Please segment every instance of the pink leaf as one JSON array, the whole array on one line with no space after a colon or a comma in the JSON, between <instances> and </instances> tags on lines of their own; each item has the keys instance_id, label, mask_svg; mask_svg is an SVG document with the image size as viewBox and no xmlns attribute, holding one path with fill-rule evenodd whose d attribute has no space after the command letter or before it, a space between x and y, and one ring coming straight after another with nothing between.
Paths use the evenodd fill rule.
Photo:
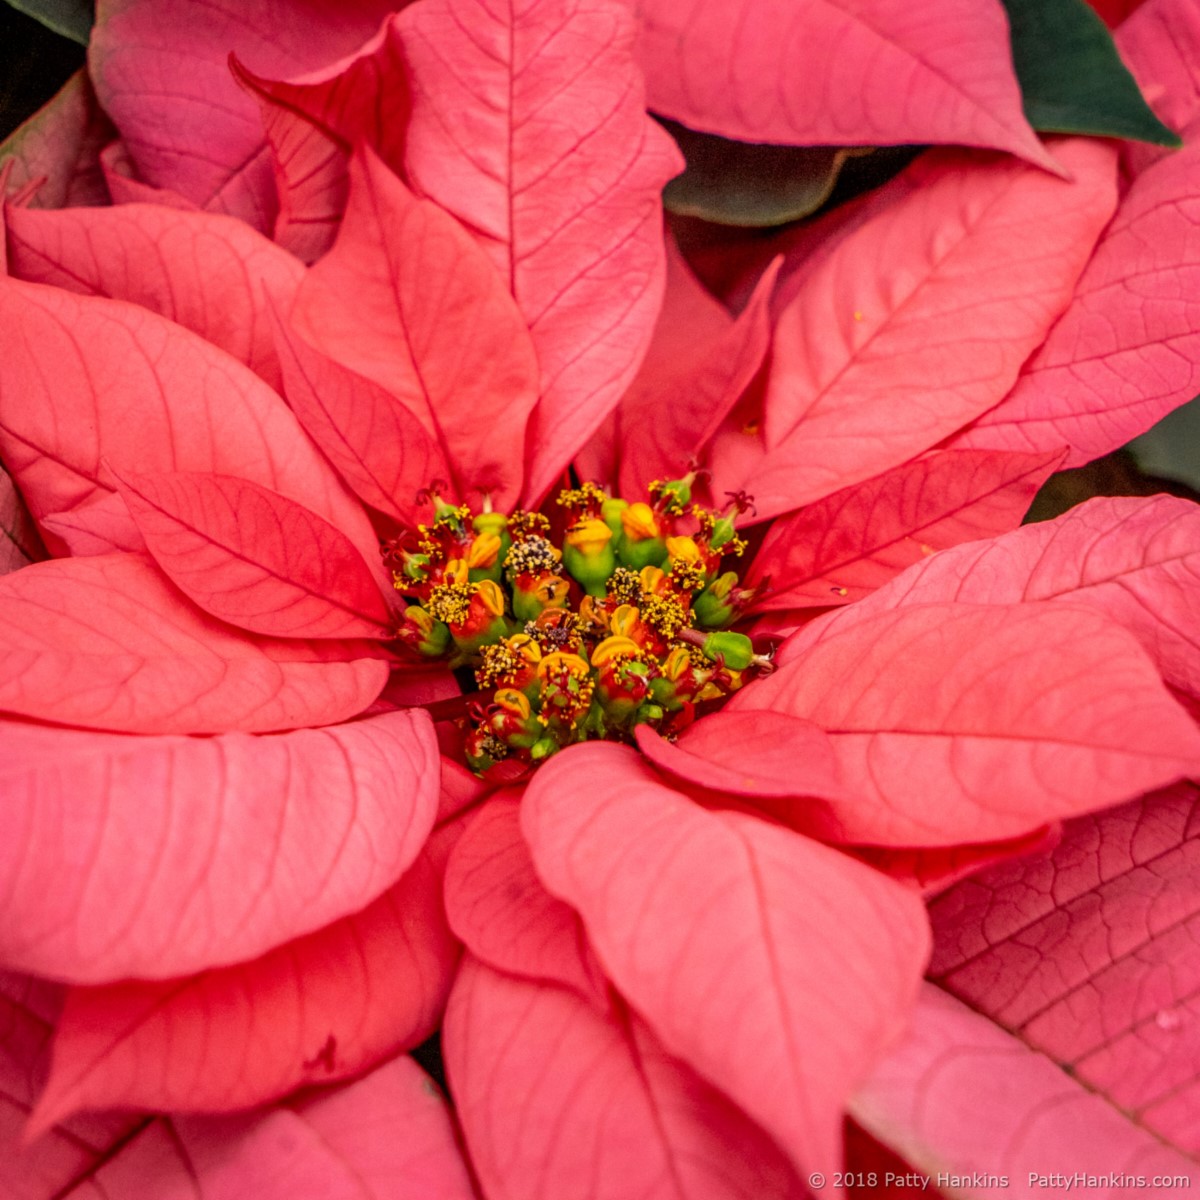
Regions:
<instances>
[{"instance_id":1,"label":"pink leaf","mask_svg":"<svg viewBox=\"0 0 1200 1200\"><path fill-rule=\"evenodd\" d=\"M482 802L491 790L483 780L465 767L461 762L443 757L441 763L441 790L437 815L438 826L448 823Z\"/></svg>"},{"instance_id":2,"label":"pink leaf","mask_svg":"<svg viewBox=\"0 0 1200 1200\"><path fill-rule=\"evenodd\" d=\"M330 248L345 206L348 185L347 170L351 147L361 143L369 144L392 170L402 171L404 143L410 108L408 79L395 17L387 18L377 36L350 57L302 81L267 80L254 75L234 60L235 77L259 100L272 155L281 208L275 224L275 240L307 262L313 262Z\"/></svg>"},{"instance_id":3,"label":"pink leaf","mask_svg":"<svg viewBox=\"0 0 1200 1200\"><path fill-rule=\"evenodd\" d=\"M233 734L213 739L141 738L4 723L8 751L2 772L11 835L0 850L0 892L6 917L0 954L11 965L79 983L105 982L129 976L164 978L251 957L365 906L392 884L414 859L432 827L438 794L436 746L426 714L409 710L338 727L256 738Z\"/></svg>"},{"instance_id":4,"label":"pink leaf","mask_svg":"<svg viewBox=\"0 0 1200 1200\"><path fill-rule=\"evenodd\" d=\"M1194 124L1200 115L1200 72L1197 68L1197 57L1200 52L1200 16L1192 6L1158 0L1139 6L1136 16L1124 22L1115 39L1122 58L1133 74L1142 92L1160 119L1172 129L1191 140L1195 134ZM1135 176L1157 160L1173 153L1167 148L1129 142L1123 148L1123 161ZM1114 0L1113 6L1133 7L1125 0Z\"/></svg>"},{"instance_id":5,"label":"pink leaf","mask_svg":"<svg viewBox=\"0 0 1200 1200\"><path fill-rule=\"evenodd\" d=\"M841 1106L883 1048L897 1038L923 967L927 945L924 913L915 893L815 842L748 816L705 812L660 782L631 750L594 743L570 748L538 771L527 789L522 819L538 871L549 890L579 909L605 971L669 1050L722 1090L786 1149L795 1165L807 1169L837 1169Z\"/></svg>"},{"instance_id":6,"label":"pink leaf","mask_svg":"<svg viewBox=\"0 0 1200 1200\"><path fill-rule=\"evenodd\" d=\"M444 1037L448 1066L472 1159L490 1200L545 1200L566 1196L581 1200L735 1200L798 1200L806 1193L778 1147L738 1109L681 1062L670 1057L640 1019L622 1010L603 1016L571 991L510 978L468 957L455 984Z\"/></svg>"},{"instance_id":7,"label":"pink leaf","mask_svg":"<svg viewBox=\"0 0 1200 1200\"><path fill-rule=\"evenodd\" d=\"M618 0L433 0L407 9L400 23L413 77L414 103L406 165L416 187L462 219L489 251L529 326L540 365L540 400L529 435L531 465L523 496L528 503L540 498L628 387L646 347L663 285L660 188L683 166L671 140L644 114L641 79L631 56L635 22Z\"/></svg>"},{"instance_id":8,"label":"pink leaf","mask_svg":"<svg viewBox=\"0 0 1200 1200\"><path fill-rule=\"evenodd\" d=\"M79 205L100 205L108 203L108 194L98 160L100 149L113 136L112 126L99 107L86 73L81 69L70 77L53 99L0 144L0 161L12 156L12 172L8 180L9 188L15 190L44 179L30 202L36 207L55 208Z\"/></svg>"},{"instance_id":9,"label":"pink leaf","mask_svg":"<svg viewBox=\"0 0 1200 1200\"><path fill-rule=\"evenodd\" d=\"M364 909L253 960L186 978L69 989L55 1037L52 1072L28 1127L31 1138L80 1108L130 1107L182 1111L216 1111L253 1106L311 1083L323 1083L355 1074L424 1040L439 1023L458 956L458 945L444 922L439 875L424 854L393 887Z\"/></svg>"},{"instance_id":10,"label":"pink leaf","mask_svg":"<svg viewBox=\"0 0 1200 1200\"><path fill-rule=\"evenodd\" d=\"M884 584L907 567L947 547L1007 532L1017 526L1040 486L1061 461L1065 452L1026 455L995 452L936 452L813 503L791 517L773 523L746 577L746 583L766 585L767 590L755 603L755 612L850 604Z\"/></svg>"},{"instance_id":11,"label":"pink leaf","mask_svg":"<svg viewBox=\"0 0 1200 1200\"><path fill-rule=\"evenodd\" d=\"M132 301L196 332L250 367L273 387L279 389L279 370L264 307L268 296L280 303L288 303L303 273L295 259L240 223L224 217L139 204L103 209L74 208L56 212L14 209L7 213L10 271L19 278L83 293Z\"/></svg>"},{"instance_id":12,"label":"pink leaf","mask_svg":"<svg viewBox=\"0 0 1200 1200\"><path fill-rule=\"evenodd\" d=\"M369 151L352 161L350 203L335 248L312 270L299 292L291 322L305 342L387 389L439 444L460 495L486 493L500 510L515 505L522 486L526 419L536 400L537 362L524 322L487 257L454 219L429 201L419 200ZM432 481L418 478L408 481L414 491ZM481 421L488 425L488 437L480 438Z\"/></svg>"},{"instance_id":13,"label":"pink leaf","mask_svg":"<svg viewBox=\"0 0 1200 1200\"><path fill-rule=\"evenodd\" d=\"M1008 26L1002 5L991 0L943 0L914 7L899 0L841 0L794 2L787 0L700 0L684 7L665 0L637 0L644 21L640 55L646 67L649 107L689 126L745 141L841 145L947 143L1009 150L1043 166L1052 161L1025 120L1009 47Z\"/></svg>"},{"instance_id":14,"label":"pink leaf","mask_svg":"<svg viewBox=\"0 0 1200 1200\"><path fill-rule=\"evenodd\" d=\"M954 445L1028 451L1068 444L1072 450L1064 466L1076 467L1119 447L1200 391L1200 304L1194 299L1200 276L1200 203L1193 184L1200 159L1200 145L1189 145L1137 176L1079 281L1074 298L1038 351L1027 363L1010 395L957 438Z\"/></svg>"},{"instance_id":15,"label":"pink leaf","mask_svg":"<svg viewBox=\"0 0 1200 1200\"><path fill-rule=\"evenodd\" d=\"M823 636L812 625L794 638L784 667L732 698L729 709L774 709L813 722L830 733L844 785L855 797L854 803L831 803L826 835L845 841L898 846L941 846L1016 837L1052 820L1110 805L1189 774L1200 764L1200 734L1164 688L1152 663L1129 634L1098 614L1074 606L1043 604L997 607L945 602L884 611Z\"/></svg>"},{"instance_id":16,"label":"pink leaf","mask_svg":"<svg viewBox=\"0 0 1200 1200\"><path fill-rule=\"evenodd\" d=\"M12 334L0 367L0 451L37 519L52 515L73 515L114 490L101 477L103 459L114 469L218 472L250 480L305 505L349 536L368 562L377 561L378 541L364 514L311 444L281 398L235 359L160 316L120 301L84 296L9 279L0 281L0 317ZM123 528L136 537L133 519L126 517ZM99 530L112 540L114 530L104 526Z\"/></svg>"},{"instance_id":17,"label":"pink leaf","mask_svg":"<svg viewBox=\"0 0 1200 1200\"><path fill-rule=\"evenodd\" d=\"M1095 497L1055 520L1024 527L986 542L958 547L934 556L816 632L822 637L859 619L893 607L953 601L975 604L1013 604L1025 601L1059 600L1096 609L1134 634L1159 667L1168 683L1200 697L1200 638L1193 619L1195 589L1200 581L1200 512L1192 502L1165 496L1143 498ZM789 646L781 657L789 658L794 650Z\"/></svg>"},{"instance_id":18,"label":"pink leaf","mask_svg":"<svg viewBox=\"0 0 1200 1200\"><path fill-rule=\"evenodd\" d=\"M772 797L818 796L823 797L849 797L840 776L836 752L828 736L814 724L780 712L762 711L722 712L708 714L687 729L671 743L643 725L636 728L637 745L657 768L697 786L760 800Z\"/></svg>"},{"instance_id":19,"label":"pink leaf","mask_svg":"<svg viewBox=\"0 0 1200 1200\"><path fill-rule=\"evenodd\" d=\"M312 1090L277 1107L222 1117L165 1118L145 1123L122 1142L111 1136L82 1173L69 1180L72 1197L88 1200L133 1196L167 1200L291 1200L303 1196L319 1196L324 1200L474 1200L475 1196L445 1101L432 1081L408 1057L398 1057L363 1078L337 1088ZM28 1200L52 1200L59 1192L33 1191Z\"/></svg>"},{"instance_id":20,"label":"pink leaf","mask_svg":"<svg viewBox=\"0 0 1200 1200\"><path fill-rule=\"evenodd\" d=\"M46 557L40 539L23 501L7 472L0 465L0 576Z\"/></svg>"},{"instance_id":21,"label":"pink leaf","mask_svg":"<svg viewBox=\"0 0 1200 1200\"><path fill-rule=\"evenodd\" d=\"M734 323L733 315L702 285L667 228L664 235L666 258L665 290L652 336L641 364L622 401L642 394L648 399L662 392L679 378L699 369L712 348L724 338ZM617 465L622 454L630 452L631 447L620 442L617 424L620 411L619 407L610 412L592 439L576 457L575 463L582 477L597 480L614 480L618 478Z\"/></svg>"},{"instance_id":22,"label":"pink leaf","mask_svg":"<svg viewBox=\"0 0 1200 1200\"><path fill-rule=\"evenodd\" d=\"M363 375L358 374L308 344L300 334L276 321L277 347L284 375L286 396L302 425L353 491L369 505L413 528L428 516L428 506L417 494L435 480L448 480L450 471L435 437L396 396Z\"/></svg>"},{"instance_id":23,"label":"pink leaf","mask_svg":"<svg viewBox=\"0 0 1200 1200\"><path fill-rule=\"evenodd\" d=\"M603 1006L607 986L591 952L578 915L569 906L546 892L536 873L519 825L520 793L502 793L490 800L473 818L451 854L446 876L446 909L452 928L477 958L504 972L564 985Z\"/></svg>"},{"instance_id":24,"label":"pink leaf","mask_svg":"<svg viewBox=\"0 0 1200 1200\"><path fill-rule=\"evenodd\" d=\"M984 868L1016 857L1047 850L1056 845L1061 835L1061 823L1055 822L1016 838L979 844L964 844L959 846L915 849L889 849L877 847L855 847L849 851L859 859L897 879L915 884L927 898L938 894L960 881L977 873Z\"/></svg>"},{"instance_id":25,"label":"pink leaf","mask_svg":"<svg viewBox=\"0 0 1200 1200\"><path fill-rule=\"evenodd\" d=\"M127 148L121 141L116 140L104 147L100 154L100 165L114 205L133 203L148 204L192 213L204 211L200 206L170 188L153 186L138 180L134 165Z\"/></svg>"},{"instance_id":26,"label":"pink leaf","mask_svg":"<svg viewBox=\"0 0 1200 1200\"><path fill-rule=\"evenodd\" d=\"M206 612L240 627L269 636L322 638L389 637L390 613L366 563L351 542L332 525L303 506L258 485L232 476L194 473L125 474L118 476L123 496L156 561L172 581Z\"/></svg>"},{"instance_id":27,"label":"pink leaf","mask_svg":"<svg viewBox=\"0 0 1200 1200\"><path fill-rule=\"evenodd\" d=\"M23 976L0 973L0 1136L0 1193L8 1200L50 1200L67 1192L116 1145L122 1145L144 1122L129 1114L75 1117L30 1145L22 1142L22 1128L46 1077L53 1026L61 1007L61 987Z\"/></svg>"},{"instance_id":28,"label":"pink leaf","mask_svg":"<svg viewBox=\"0 0 1200 1200\"><path fill-rule=\"evenodd\" d=\"M693 369L676 374L668 383L650 389L640 387L637 378L617 410L618 432L621 448L621 488L624 495L641 495L652 480L682 477L705 443L713 436L760 369L770 341L769 306L781 260L776 260L765 270L744 310L721 337L716 339Z\"/></svg>"},{"instance_id":29,"label":"pink leaf","mask_svg":"<svg viewBox=\"0 0 1200 1200\"><path fill-rule=\"evenodd\" d=\"M255 732L331 723L351 717L366 707L381 690L389 672L370 643L275 640L240 633L194 609L148 562L131 554L39 562L0 579L0 711L93 728L142 733L204 733L240 729Z\"/></svg>"},{"instance_id":30,"label":"pink leaf","mask_svg":"<svg viewBox=\"0 0 1200 1200\"><path fill-rule=\"evenodd\" d=\"M1028 1171L1195 1175L1195 1156L1200 1149L1194 1117L1200 1069L1196 995L1200 982L1194 950L1200 913L1195 887L1200 836L1200 795L1194 785L1182 785L1114 810L1071 822L1053 853L1000 866L952 889L931 906L938 941L932 968L934 981L971 1008L931 988L919 1011L915 1037L876 1073L856 1111L861 1120L873 1109L887 1141L939 1157L955 1169L1006 1170L1024 1180Z\"/></svg>"},{"instance_id":31,"label":"pink leaf","mask_svg":"<svg viewBox=\"0 0 1200 1200\"><path fill-rule=\"evenodd\" d=\"M1137 1178L1195 1179L1196 1160L1173 1151L1019 1039L1005 1033L976 1012L927 984L917 1007L912 1035L885 1061L851 1105L855 1118L881 1141L897 1150L909 1165L951 1195L1000 1197L1012 1192L1076 1193L1094 1199L1118 1200L1132 1191L1148 1194Z\"/></svg>"},{"instance_id":32,"label":"pink leaf","mask_svg":"<svg viewBox=\"0 0 1200 1200\"><path fill-rule=\"evenodd\" d=\"M184 0L101 0L90 48L90 70L104 108L118 126L144 183L173 189L207 210L239 217L264 233L271 233L276 207L270 162L255 101L236 84L227 65L233 51L254 71L281 78L316 69L347 54L375 33L383 17L396 6L389 0L250 0L213 0L200 8Z\"/></svg>"},{"instance_id":33,"label":"pink leaf","mask_svg":"<svg viewBox=\"0 0 1200 1200\"><path fill-rule=\"evenodd\" d=\"M876 195L871 216L855 225L802 281L796 297L779 318L761 425L740 420L718 437L711 456L719 490L747 489L754 497L760 518L790 510L892 468L933 445L1000 401L1069 298L1094 242L1116 203L1113 148L1079 138L1058 143L1055 149L1074 176L1070 183L1020 163L957 152L924 155L893 188Z\"/></svg>"},{"instance_id":34,"label":"pink leaf","mask_svg":"<svg viewBox=\"0 0 1200 1200\"><path fill-rule=\"evenodd\" d=\"M274 221L274 242L308 265L322 257L332 246L345 209L348 192L348 150L339 139L288 104L275 100L268 83L239 70L234 62L234 70L259 99L265 133L270 149L274 179L280 205Z\"/></svg>"}]
</instances>

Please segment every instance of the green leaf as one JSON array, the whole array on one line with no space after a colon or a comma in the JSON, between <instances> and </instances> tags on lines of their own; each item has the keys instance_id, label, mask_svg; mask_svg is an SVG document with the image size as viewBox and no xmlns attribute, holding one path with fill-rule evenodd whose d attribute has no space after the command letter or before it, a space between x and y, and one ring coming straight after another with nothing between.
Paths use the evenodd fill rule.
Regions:
<instances>
[{"instance_id":1,"label":"green leaf","mask_svg":"<svg viewBox=\"0 0 1200 1200\"><path fill-rule=\"evenodd\" d=\"M1106 25L1084 0L1003 0L1009 17L1014 65L1023 95L1025 115L1033 127L1041 131L1120 137L1174 147L1182 144L1179 138L1154 115L1118 54Z\"/></svg>"},{"instance_id":2,"label":"green leaf","mask_svg":"<svg viewBox=\"0 0 1200 1200\"><path fill-rule=\"evenodd\" d=\"M1200 490L1200 397L1170 413L1151 429L1134 440L1128 447L1142 470L1150 474L1185 483L1193 489Z\"/></svg>"},{"instance_id":3,"label":"green leaf","mask_svg":"<svg viewBox=\"0 0 1200 1200\"><path fill-rule=\"evenodd\" d=\"M688 164L684 173L669 182L664 191L664 206L671 212L730 226L757 227L780 225L810 214L828 198L848 155L870 153L861 148L803 147L745 143L694 131L666 118L658 118L677 142Z\"/></svg>"},{"instance_id":4,"label":"green leaf","mask_svg":"<svg viewBox=\"0 0 1200 1200\"><path fill-rule=\"evenodd\" d=\"M6 0L10 6L36 20L54 32L83 45L87 45L94 20L94 6L91 0Z\"/></svg>"}]
</instances>

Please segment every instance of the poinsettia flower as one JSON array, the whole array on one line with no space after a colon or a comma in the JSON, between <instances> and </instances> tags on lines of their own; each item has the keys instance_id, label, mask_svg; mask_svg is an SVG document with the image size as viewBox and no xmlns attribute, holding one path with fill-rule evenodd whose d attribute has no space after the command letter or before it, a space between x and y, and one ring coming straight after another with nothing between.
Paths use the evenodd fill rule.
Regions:
<instances>
[{"instance_id":1,"label":"poinsettia flower","mask_svg":"<svg viewBox=\"0 0 1200 1200\"><path fill-rule=\"evenodd\" d=\"M34 1132L83 1107L221 1112L360 1071L417 1042L438 1023L459 950L441 909L466 947L445 1018L450 1081L474 1167L487 1195L586 1194L801 1195L805 1173L837 1170L841 1110L913 1009L929 942L919 890L1037 839L1057 820L1139 796L1198 769L1200 733L1176 698L1196 695L1196 649L1174 619L1195 513L1110 507L991 542L986 560L949 548L1010 529L1047 472L1185 398L1188 371L1144 399L1151 328L1113 347L1100 339L1135 241L1157 229L1158 201L1188 188L1184 171L1148 167L1118 209L1114 150L1074 139L1052 146L1070 180L998 155L942 150L823 228L819 249L772 266L737 320L706 295L662 235L658 191L679 160L642 108L633 19L616 1L497 10L479 0L423 0L399 13L314 6L307 24L246 42L207 24L163 121L142 102L178 59L146 4L103 5L92 71L125 143L107 153L112 209L8 210L8 269L0 294L14 350L0 367L0 452L55 557L0 580L0 704L15 753L4 768L20 833L2 870L8 967L67 983ZM225 1186L250 1187L258 1128L183 1125L135 1131L138 1154L173 1136ZM1044 421L1054 368L1099 346L1141 400L1113 418L1088 382ZM349 1121L384 1085L397 1112L414 1101L412 1070L396 1066L329 1097ZM1163 297L1153 316L1194 355L1187 302L1171 298L1173 264L1149 264ZM777 629L835 605L770 656L729 622L768 613ZM466 1175L432 1121L429 1186L462 1195ZM737 525L776 516L743 585ZM407 1170L366 1137L336 1152L382 1173ZM210 109L240 94L203 158L188 152ZM208 88L208 66L232 49L244 94ZM1098 542L1114 546L1110 573L1071 569ZM554 485L572 462L613 494ZM464 701L452 670L466 664L481 692ZM1046 155L1026 134L982 143ZM1134 571L1140 604L1121 599Z\"/></svg>"}]
</instances>

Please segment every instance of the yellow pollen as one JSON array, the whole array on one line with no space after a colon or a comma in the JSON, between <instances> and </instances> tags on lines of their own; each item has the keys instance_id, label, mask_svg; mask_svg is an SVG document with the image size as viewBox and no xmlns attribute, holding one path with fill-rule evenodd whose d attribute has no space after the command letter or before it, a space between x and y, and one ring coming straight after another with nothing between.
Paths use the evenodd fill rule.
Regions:
<instances>
[{"instance_id":1,"label":"yellow pollen","mask_svg":"<svg viewBox=\"0 0 1200 1200\"><path fill-rule=\"evenodd\" d=\"M433 588L426 608L432 616L448 625L458 624L466 619L475 588L467 584L445 583Z\"/></svg>"},{"instance_id":2,"label":"yellow pollen","mask_svg":"<svg viewBox=\"0 0 1200 1200\"><path fill-rule=\"evenodd\" d=\"M642 593L641 581L638 573L623 567L617 567L610 577L606 586L608 596L623 604L636 604L640 602Z\"/></svg>"},{"instance_id":3,"label":"yellow pollen","mask_svg":"<svg viewBox=\"0 0 1200 1200\"><path fill-rule=\"evenodd\" d=\"M535 536L543 536L549 532L551 523L543 513L517 510L508 516L508 525L514 540L520 541Z\"/></svg>"},{"instance_id":4,"label":"yellow pollen","mask_svg":"<svg viewBox=\"0 0 1200 1200\"><path fill-rule=\"evenodd\" d=\"M505 560L504 568L510 579L521 574L539 575L545 573L557 573L561 559L561 552L541 535L531 535L511 547Z\"/></svg>"},{"instance_id":5,"label":"yellow pollen","mask_svg":"<svg viewBox=\"0 0 1200 1200\"><path fill-rule=\"evenodd\" d=\"M562 490L556 498L556 503L570 512L581 514L592 511L598 511L609 498L603 490L593 483L585 482L579 488Z\"/></svg>"},{"instance_id":6,"label":"yellow pollen","mask_svg":"<svg viewBox=\"0 0 1200 1200\"><path fill-rule=\"evenodd\" d=\"M644 621L665 639L671 639L688 624L688 616L679 600L672 596L656 596L648 596L643 603L641 614Z\"/></svg>"},{"instance_id":7,"label":"yellow pollen","mask_svg":"<svg viewBox=\"0 0 1200 1200\"><path fill-rule=\"evenodd\" d=\"M587 677L589 673L589 666L580 656L567 652L554 652L541 659L538 665L538 677L544 680L561 672L581 679Z\"/></svg>"}]
</instances>

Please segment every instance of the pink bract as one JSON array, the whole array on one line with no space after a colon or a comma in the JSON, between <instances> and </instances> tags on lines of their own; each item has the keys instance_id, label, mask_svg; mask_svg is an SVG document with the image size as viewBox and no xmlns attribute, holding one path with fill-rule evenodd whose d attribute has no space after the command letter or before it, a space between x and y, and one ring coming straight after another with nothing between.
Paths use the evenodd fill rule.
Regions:
<instances>
[{"instance_id":1,"label":"pink bract","mask_svg":"<svg viewBox=\"0 0 1200 1200\"><path fill-rule=\"evenodd\" d=\"M1 1184L22 1200L84 1195L325 1196L743 1200L805 1196L808 1180L840 1172L845 1111L917 1169L1030 1171L1092 1141L1082 1169L1180 1169L1198 1149L1183 1115L1200 1071L1195 1035L1170 1059L1167 1033L1191 1021L1195 981L1165 964L1194 922L1195 775L1200 774L1200 514L1185 499L1096 499L1045 525L1016 528L1047 475L1115 448L1200 389L1194 144L1168 156L1075 137L1041 143L1023 119L999 3L632 4L622 0L416 0L412 2L101 0L89 70L15 139L0 302L0 716L5 833L0 850L0 1008L5 1026ZM540 767L527 745L478 777L463 766L465 713L501 704L495 684L467 699L449 653L417 658L400 551L432 517L431 493L486 515L553 506L559 483L592 479L637 502L653 480L682 479L750 536L733 615L760 638L722 707L706 696L685 719L562 747ZM769 143L943 142L884 187L767 246L737 315L705 290L663 221L659 191L683 162L646 106L701 129ZM1150 0L1121 31L1146 94L1192 135L1196 90L1172 40L1195 31L1167 0ZM1023 1081L991 1126L966 1105L990 1056L1002 1056ZM453 1110L406 1055L441 1025ZM459 586L472 605L495 596L464 563ZM1040 1117L1067 1103L1079 1126ZM1136 1109L1155 1143L1113 1108Z\"/></svg>"}]
</instances>

